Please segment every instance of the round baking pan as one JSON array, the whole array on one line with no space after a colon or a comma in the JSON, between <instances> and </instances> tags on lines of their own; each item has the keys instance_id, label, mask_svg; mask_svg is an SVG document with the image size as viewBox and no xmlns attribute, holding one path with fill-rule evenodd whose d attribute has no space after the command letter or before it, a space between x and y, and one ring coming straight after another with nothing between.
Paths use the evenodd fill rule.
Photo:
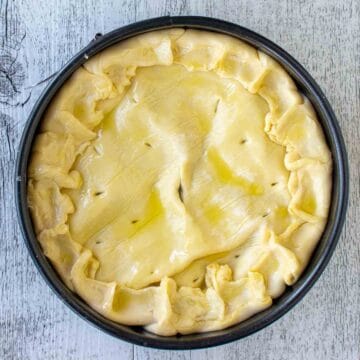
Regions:
<instances>
[{"instance_id":1,"label":"round baking pan","mask_svg":"<svg viewBox=\"0 0 360 360\"><path fill-rule=\"evenodd\" d=\"M324 94L311 76L296 60L282 49L267 39L243 27L217 19L191 16L179 17L164 16L135 23L115 30L105 35L97 34L92 42L82 50L61 69L43 92L29 116L20 144L16 168L15 188L18 216L25 243L36 266L48 284L66 305L83 318L104 331L118 338L135 344L162 349L189 349L202 348L219 345L243 338L269 325L281 317L303 298L317 280L328 263L337 243L344 222L348 198L348 170L346 150L336 118ZM333 181L331 205L327 225L307 267L298 281L292 286L287 288L283 295L275 300L271 307L232 327L218 331L196 334L162 337L148 332L141 327L134 327L122 325L105 318L94 310L64 284L44 254L35 235L27 203L27 167L32 144L45 110L56 93L76 69L93 56L106 48L132 36L151 31L173 27L194 28L227 34L246 42L277 60L293 78L301 92L310 99L317 113L333 157Z\"/></svg>"}]
</instances>

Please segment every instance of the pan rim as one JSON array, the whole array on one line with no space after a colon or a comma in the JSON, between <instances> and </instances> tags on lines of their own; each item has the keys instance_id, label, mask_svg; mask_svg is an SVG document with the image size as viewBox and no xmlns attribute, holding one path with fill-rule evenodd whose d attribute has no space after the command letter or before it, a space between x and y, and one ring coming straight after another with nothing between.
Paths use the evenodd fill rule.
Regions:
<instances>
[{"instance_id":1,"label":"pan rim","mask_svg":"<svg viewBox=\"0 0 360 360\"><path fill-rule=\"evenodd\" d=\"M266 327L284 315L302 299L318 279L328 263L335 249L345 219L349 193L349 173L346 149L336 117L328 101L320 88L308 72L288 53L266 38L244 27L215 18L196 16L165 16L141 21L117 29L94 39L65 65L43 91L30 113L21 138L16 164L15 177L15 198L18 217L23 238L31 257L39 271L47 283L63 302L82 318L109 334L137 345L163 349L185 350L203 348L220 345L246 337ZM35 134L44 112L55 94L76 69L91 57L108 47L127 38L146 32L175 27L180 27L200 29L223 33L243 40L274 58L285 68L312 103L316 110L333 156L333 187L329 218L326 227L307 267L296 284L290 288L269 308L240 323L226 329L205 333L165 337L159 336L140 329L116 323L100 315L69 289L61 280L49 261L43 253L34 232L27 204L26 174L29 156Z\"/></svg>"}]
</instances>

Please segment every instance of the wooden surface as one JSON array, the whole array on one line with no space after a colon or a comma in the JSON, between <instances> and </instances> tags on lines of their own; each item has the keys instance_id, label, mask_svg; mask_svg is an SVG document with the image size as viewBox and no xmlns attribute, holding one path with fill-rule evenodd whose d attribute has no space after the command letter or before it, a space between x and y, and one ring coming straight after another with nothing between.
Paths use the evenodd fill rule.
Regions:
<instances>
[{"instance_id":1,"label":"wooden surface","mask_svg":"<svg viewBox=\"0 0 360 360\"><path fill-rule=\"evenodd\" d=\"M343 0L279 1L253 0L243 1L207 0L178 1L164 0L102 0L81 1L77 0L0 0L0 123L1 195L0 214L1 229L0 248L0 359L203 359L328 360L332 359L360 360L360 196L359 192L360 144L360 2ZM83 321L65 306L52 292L38 273L27 253L18 227L14 203L13 182L14 164L20 136L29 113L46 82L36 85L60 68L69 58L90 41L97 32L106 32L134 21L167 14L178 15L205 15L225 19L250 28L266 36L287 50L307 68L326 93L338 117L348 149L351 173L351 193L347 219L339 244L329 265L320 279L304 300L289 313L270 327L246 339L213 349L180 352L158 351L131 345L104 334Z\"/></svg>"}]
</instances>

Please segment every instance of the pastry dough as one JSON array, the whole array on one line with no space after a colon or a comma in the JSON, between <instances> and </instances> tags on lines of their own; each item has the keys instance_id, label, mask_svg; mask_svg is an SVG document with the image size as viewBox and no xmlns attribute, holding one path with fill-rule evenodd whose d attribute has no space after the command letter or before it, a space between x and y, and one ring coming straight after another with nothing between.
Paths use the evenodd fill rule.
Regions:
<instances>
[{"instance_id":1,"label":"pastry dough","mask_svg":"<svg viewBox=\"0 0 360 360\"><path fill-rule=\"evenodd\" d=\"M270 306L273 300L298 279L323 231L327 219L331 189L331 155L311 104L297 89L289 75L271 58L245 43L232 37L210 32L176 28L144 34L122 42L93 57L77 70L56 95L44 118L34 144L28 171L28 200L36 233L45 254L52 262L66 284L102 315L122 324L145 326L149 331L166 336L221 329L237 323Z\"/></svg>"}]
</instances>

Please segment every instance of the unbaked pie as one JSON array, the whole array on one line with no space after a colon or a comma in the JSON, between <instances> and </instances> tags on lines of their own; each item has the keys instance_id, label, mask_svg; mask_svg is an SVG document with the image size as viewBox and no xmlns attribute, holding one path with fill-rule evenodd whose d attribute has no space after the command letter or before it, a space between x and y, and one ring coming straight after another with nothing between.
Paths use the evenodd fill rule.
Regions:
<instances>
[{"instance_id":1,"label":"unbaked pie","mask_svg":"<svg viewBox=\"0 0 360 360\"><path fill-rule=\"evenodd\" d=\"M286 286L296 283L326 225L331 191L331 155L311 104L297 89L291 78L277 62L249 45L229 36L209 32L177 28L147 33L122 42L93 57L74 73L54 98L44 118L34 144L28 171L28 200L36 233L44 252L69 288L80 295L88 304L104 316L122 324L141 325L151 332L163 335L185 334L225 328L271 306L272 300L282 294Z\"/></svg>"}]
</instances>

